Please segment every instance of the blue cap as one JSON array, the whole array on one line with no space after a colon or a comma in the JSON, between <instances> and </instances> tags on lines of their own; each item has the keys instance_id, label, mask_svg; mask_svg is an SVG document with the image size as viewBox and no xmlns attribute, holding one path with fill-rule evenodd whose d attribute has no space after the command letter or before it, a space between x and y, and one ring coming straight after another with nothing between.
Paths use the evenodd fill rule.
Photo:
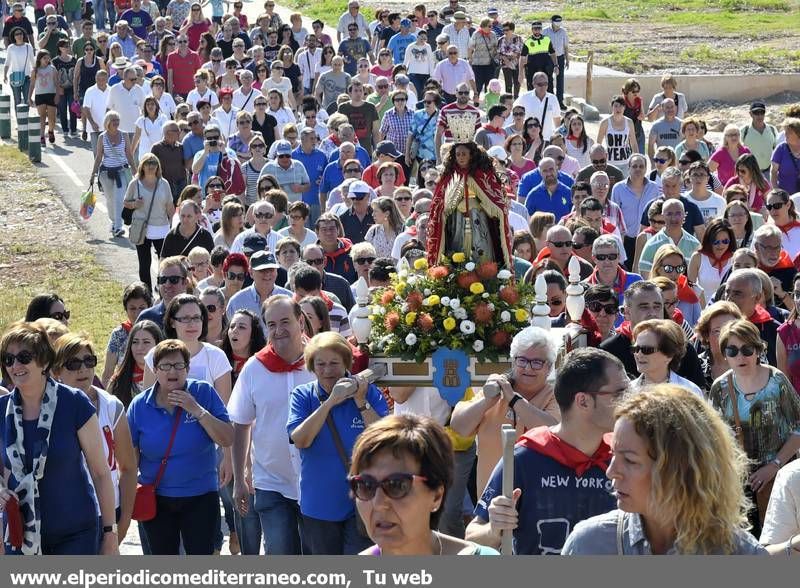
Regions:
<instances>
[{"instance_id":1,"label":"blue cap","mask_svg":"<svg viewBox=\"0 0 800 588\"><path fill-rule=\"evenodd\" d=\"M412 24L410 20L411 19L405 18L400 21L400 26L405 28L409 28L413 25Z\"/></svg>"},{"instance_id":2,"label":"blue cap","mask_svg":"<svg viewBox=\"0 0 800 588\"><path fill-rule=\"evenodd\" d=\"M498 9L494 7L490 7L487 11L487 15L497 15L499 14L499 10Z\"/></svg>"},{"instance_id":3,"label":"blue cap","mask_svg":"<svg viewBox=\"0 0 800 588\"><path fill-rule=\"evenodd\" d=\"M292 152L292 147L290 142L286 140L281 140L276 143L275 150L276 155L290 155Z\"/></svg>"}]
</instances>

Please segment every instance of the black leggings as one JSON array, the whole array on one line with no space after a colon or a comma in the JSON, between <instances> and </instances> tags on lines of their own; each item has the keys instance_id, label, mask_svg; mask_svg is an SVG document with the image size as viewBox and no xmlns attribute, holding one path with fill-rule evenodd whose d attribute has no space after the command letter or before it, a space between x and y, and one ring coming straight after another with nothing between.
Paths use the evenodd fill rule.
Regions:
<instances>
[{"instance_id":1,"label":"black leggings","mask_svg":"<svg viewBox=\"0 0 800 588\"><path fill-rule=\"evenodd\" d=\"M215 491L197 496L176 498L157 496L157 514L155 518L143 523L146 535L153 555L178 555L181 541L187 555L213 555L219 512L219 494Z\"/></svg>"},{"instance_id":2,"label":"black leggings","mask_svg":"<svg viewBox=\"0 0 800 588\"><path fill-rule=\"evenodd\" d=\"M505 91L508 93L512 93L515 99L519 96L521 83L520 85L519 74L518 69L503 67L502 70L505 82Z\"/></svg>"},{"instance_id":3,"label":"black leggings","mask_svg":"<svg viewBox=\"0 0 800 588\"><path fill-rule=\"evenodd\" d=\"M164 239L157 239L155 240L145 239L141 245L137 245L136 248L139 265L139 279L146 284L152 292L151 261L151 247L155 249L157 258L160 254Z\"/></svg>"},{"instance_id":4,"label":"black leggings","mask_svg":"<svg viewBox=\"0 0 800 588\"><path fill-rule=\"evenodd\" d=\"M489 81L494 78L496 69L494 65L490 64L486 65L473 65L472 67L475 77L476 92L474 100L477 104L481 91L487 89Z\"/></svg>"}]
</instances>

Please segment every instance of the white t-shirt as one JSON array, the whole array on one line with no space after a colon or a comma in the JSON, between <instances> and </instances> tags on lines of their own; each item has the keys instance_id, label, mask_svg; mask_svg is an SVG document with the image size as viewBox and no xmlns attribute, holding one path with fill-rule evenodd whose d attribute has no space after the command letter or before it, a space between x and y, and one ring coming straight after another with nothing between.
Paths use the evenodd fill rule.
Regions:
<instances>
[{"instance_id":1,"label":"white t-shirt","mask_svg":"<svg viewBox=\"0 0 800 588\"><path fill-rule=\"evenodd\" d=\"M136 120L136 127L142 130L141 131L137 150L139 161L146 154L150 152L153 145L163 139L163 126L169 119L161 112L155 121L141 116Z\"/></svg>"},{"instance_id":2,"label":"white t-shirt","mask_svg":"<svg viewBox=\"0 0 800 588\"><path fill-rule=\"evenodd\" d=\"M398 415L411 414L421 416L427 416L433 419L441 425L446 425L451 413L451 408L447 402L442 398L435 387L417 387L414 391L404 403L395 402L394 409L394 414Z\"/></svg>"},{"instance_id":3,"label":"white t-shirt","mask_svg":"<svg viewBox=\"0 0 800 588\"><path fill-rule=\"evenodd\" d=\"M311 230L306 228L305 231L305 235L304 239L300 243L301 249L308 245L317 243L318 238L315 232ZM289 227L285 227L277 232L280 238L289 237L293 236L289 232Z\"/></svg>"},{"instance_id":4,"label":"white t-shirt","mask_svg":"<svg viewBox=\"0 0 800 588\"><path fill-rule=\"evenodd\" d=\"M702 214L705 225L711 220L722 216L726 207L726 202L724 198L716 194L712 194L708 199L702 201L694 199L689 191L681 195L698 206Z\"/></svg>"},{"instance_id":5,"label":"white t-shirt","mask_svg":"<svg viewBox=\"0 0 800 588\"><path fill-rule=\"evenodd\" d=\"M88 88L84 96L83 105L91 114L92 118L98 126L97 132L103 132L103 124L108 102L110 87L107 86L105 90L101 91L96 84ZM90 132L95 132L93 128L89 125Z\"/></svg>"},{"instance_id":6,"label":"white t-shirt","mask_svg":"<svg viewBox=\"0 0 800 588\"><path fill-rule=\"evenodd\" d=\"M238 424L252 424L251 435L253 470L253 484L258 490L275 491L290 499L297 500L299 495L299 455L295 446L290 443L286 430L290 394L295 387L314 381L317 377L305 369L288 372L269 372L257 358L253 357L246 362L239 375L227 407L231 421Z\"/></svg>"},{"instance_id":7,"label":"white t-shirt","mask_svg":"<svg viewBox=\"0 0 800 588\"><path fill-rule=\"evenodd\" d=\"M255 228L251 228L239 233L235 239L230 249L230 253L242 253L243 249L244 239L248 236L256 233ZM268 246L268 250L274 253L277 242L279 237L277 232L270 230L269 234L266 235Z\"/></svg>"},{"instance_id":8,"label":"white t-shirt","mask_svg":"<svg viewBox=\"0 0 800 588\"><path fill-rule=\"evenodd\" d=\"M172 119L176 111L176 104L173 97L167 92L163 92L161 96L158 100L161 111L161 113L166 115L168 118Z\"/></svg>"},{"instance_id":9,"label":"white t-shirt","mask_svg":"<svg viewBox=\"0 0 800 588\"><path fill-rule=\"evenodd\" d=\"M205 94L201 95L196 88L191 90L187 96L186 102L191 106L193 110L196 110L196 106L197 102L203 100L209 102L213 108L219 105L219 100L215 92L207 88Z\"/></svg>"},{"instance_id":10,"label":"white t-shirt","mask_svg":"<svg viewBox=\"0 0 800 588\"><path fill-rule=\"evenodd\" d=\"M550 93L546 93L544 98L540 99L536 95L534 90L520 95L514 103L514 106L524 106L526 113L526 118L533 116L538 119L542 126L542 136L545 141L549 141L555 131L555 127L553 118L561 116L560 106L557 97ZM547 103L547 112L543 114L545 103ZM544 121L540 120L544 117Z\"/></svg>"},{"instance_id":11,"label":"white t-shirt","mask_svg":"<svg viewBox=\"0 0 800 588\"><path fill-rule=\"evenodd\" d=\"M775 479L759 542L763 545L775 544L787 541L800 530L800 460L796 460L786 465L779 470Z\"/></svg>"},{"instance_id":12,"label":"white t-shirt","mask_svg":"<svg viewBox=\"0 0 800 588\"><path fill-rule=\"evenodd\" d=\"M292 93L292 87L291 80L286 77L282 77L280 81L276 82L271 76L262 83L262 93L266 96L268 96L268 92L273 89L280 91L283 97L284 104L288 104L289 95Z\"/></svg>"},{"instance_id":13,"label":"white t-shirt","mask_svg":"<svg viewBox=\"0 0 800 588\"><path fill-rule=\"evenodd\" d=\"M202 348L199 353L194 356L190 360L188 378L205 381L213 386L215 381L222 376L232 371L232 368L228 359L224 352L220 349L208 343L202 343ZM154 372L153 360L154 350L150 350L145 357L145 363L150 370Z\"/></svg>"},{"instance_id":14,"label":"white t-shirt","mask_svg":"<svg viewBox=\"0 0 800 588\"><path fill-rule=\"evenodd\" d=\"M254 101L260 94L259 90L253 87L252 86L250 92L243 92L242 88L235 90L233 94L233 106L236 111L243 110L252 114L255 108Z\"/></svg>"}]
</instances>

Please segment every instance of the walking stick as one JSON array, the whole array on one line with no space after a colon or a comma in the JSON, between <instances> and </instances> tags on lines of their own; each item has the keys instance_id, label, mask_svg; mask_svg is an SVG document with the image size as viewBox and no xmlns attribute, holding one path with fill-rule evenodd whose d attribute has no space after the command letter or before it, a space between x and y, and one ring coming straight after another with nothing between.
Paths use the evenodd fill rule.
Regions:
<instances>
[{"instance_id":1,"label":"walking stick","mask_svg":"<svg viewBox=\"0 0 800 588\"><path fill-rule=\"evenodd\" d=\"M508 424L504 424L501 431L503 451L503 457L502 459L503 467L502 493L506 497L512 500L514 487L514 448L517 437L517 433L515 428ZM512 555L513 549L513 531L502 531L501 546L501 555Z\"/></svg>"}]
</instances>

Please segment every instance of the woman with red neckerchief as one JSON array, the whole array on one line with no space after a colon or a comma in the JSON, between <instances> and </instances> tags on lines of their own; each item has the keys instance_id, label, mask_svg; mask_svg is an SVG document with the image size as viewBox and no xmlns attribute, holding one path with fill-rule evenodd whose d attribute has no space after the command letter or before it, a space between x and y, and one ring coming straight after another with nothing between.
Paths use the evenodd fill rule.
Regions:
<instances>
[{"instance_id":1,"label":"woman with red neckerchief","mask_svg":"<svg viewBox=\"0 0 800 588\"><path fill-rule=\"evenodd\" d=\"M689 281L686 275L687 267L685 256L676 246L667 244L660 247L654 257L651 277L666 277L677 285L678 302L675 307L680 310L691 327L695 325L705 305L704 291L696 284Z\"/></svg>"},{"instance_id":2,"label":"woman with red neckerchief","mask_svg":"<svg viewBox=\"0 0 800 588\"><path fill-rule=\"evenodd\" d=\"M736 239L731 225L726 218L716 218L709 222L704 233L700 249L693 254L690 260L687 273L688 282L697 283L706 292L716 292L720 285L724 276L728 273L732 265L733 254L737 247Z\"/></svg>"},{"instance_id":3,"label":"woman with red neckerchief","mask_svg":"<svg viewBox=\"0 0 800 588\"><path fill-rule=\"evenodd\" d=\"M789 198L789 194L785 191L780 189L772 189L766 195L766 208L772 223L776 225L781 231L781 241L782 247L788 254L792 260L800 253L800 222L798 222L798 215L793 201Z\"/></svg>"}]
</instances>

